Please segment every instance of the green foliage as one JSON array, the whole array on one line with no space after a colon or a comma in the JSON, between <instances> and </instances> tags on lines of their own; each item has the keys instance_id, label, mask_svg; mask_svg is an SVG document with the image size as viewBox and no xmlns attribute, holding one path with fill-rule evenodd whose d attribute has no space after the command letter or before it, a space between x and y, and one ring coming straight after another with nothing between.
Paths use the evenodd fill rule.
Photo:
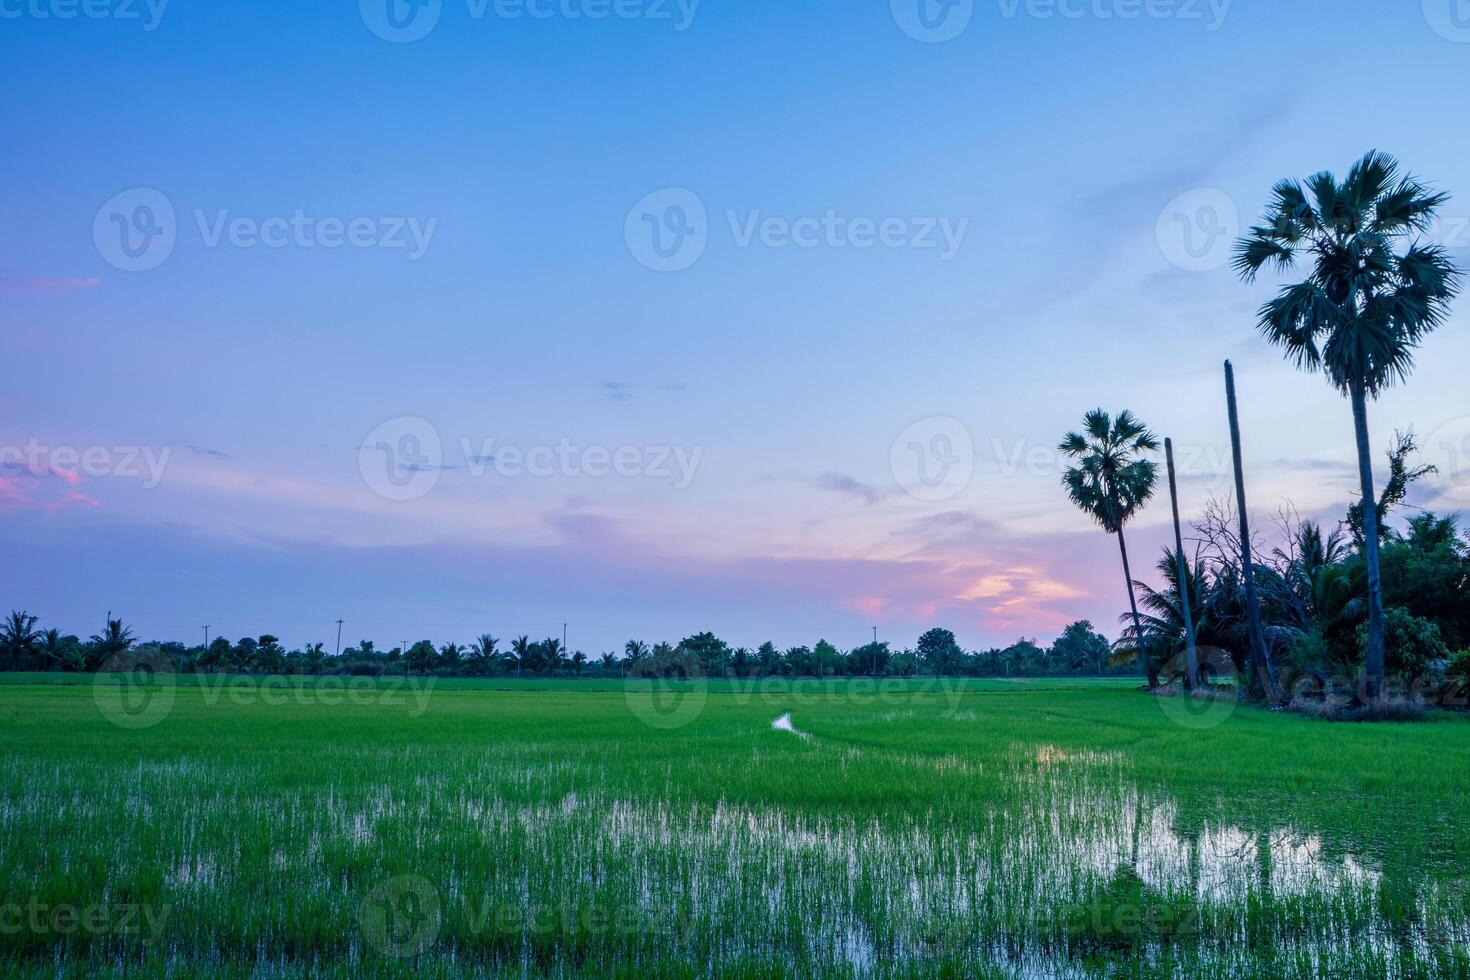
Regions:
<instances>
[{"instance_id":1,"label":"green foliage","mask_svg":"<svg viewBox=\"0 0 1470 980\"><path fill-rule=\"evenodd\" d=\"M1451 652L1443 639L1438 625L1399 608L1391 607L1385 610L1385 637L1388 669L1392 673L1411 678L1423 676L1429 672L1433 663L1448 660ZM1367 651L1367 625L1358 628L1359 651Z\"/></svg>"}]
</instances>

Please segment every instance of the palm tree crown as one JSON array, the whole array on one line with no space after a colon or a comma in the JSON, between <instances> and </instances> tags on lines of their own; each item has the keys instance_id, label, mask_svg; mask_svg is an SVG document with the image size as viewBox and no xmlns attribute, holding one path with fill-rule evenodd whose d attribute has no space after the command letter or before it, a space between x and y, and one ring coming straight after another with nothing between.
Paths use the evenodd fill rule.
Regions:
<instances>
[{"instance_id":1,"label":"palm tree crown","mask_svg":"<svg viewBox=\"0 0 1470 980\"><path fill-rule=\"evenodd\" d=\"M1459 273L1442 248L1409 238L1428 229L1448 195L1430 191L1411 176L1402 176L1396 159L1375 150L1356 163L1342 182L1326 171L1301 182L1286 179L1275 186L1263 222L1238 243L1234 267L1249 282L1268 264L1284 274L1295 268L1299 257L1311 261L1308 279L1286 287L1260 310L1260 330L1274 344L1279 345L1300 368L1324 371L1331 383L1345 393L1358 384L1370 396L1407 377L1417 345L1446 318L1459 286Z\"/></svg>"},{"instance_id":2,"label":"palm tree crown","mask_svg":"<svg viewBox=\"0 0 1470 980\"><path fill-rule=\"evenodd\" d=\"M1159 450L1158 441L1142 422L1125 409L1114 419L1100 408L1084 415L1083 432L1069 432L1058 448L1063 455L1078 460L1077 465L1068 469L1062 479L1072 503L1092 517L1109 533L1116 533L1151 498L1156 482L1156 467L1152 461L1142 457L1143 453Z\"/></svg>"}]
</instances>

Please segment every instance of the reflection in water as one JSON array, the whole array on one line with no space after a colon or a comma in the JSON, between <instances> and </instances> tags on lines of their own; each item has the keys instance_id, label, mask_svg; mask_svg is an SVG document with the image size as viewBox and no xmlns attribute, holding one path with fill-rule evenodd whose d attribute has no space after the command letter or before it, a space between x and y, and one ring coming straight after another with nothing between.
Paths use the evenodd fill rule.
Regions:
<instances>
[{"instance_id":1,"label":"reflection in water","mask_svg":"<svg viewBox=\"0 0 1470 980\"><path fill-rule=\"evenodd\" d=\"M1247 829L1224 822L1188 829L1175 803L1140 791L1118 755L1030 746L1019 750L1007 793L988 809L855 818L839 807L815 813L736 803L680 805L587 797L559 807L484 813L489 834L501 820L545 832L560 819L578 828L554 839L582 841L594 854L569 859L637 868L643 914L653 919L685 906L691 933L753 918L770 924L760 935L724 936L717 955L795 955L801 962L877 973L886 964L982 958L1026 976L1068 976L1085 969L1088 955L1117 954L1188 974L1232 970L1275 948L1293 964L1312 963L1331 974L1367 946L1389 950L1406 940L1386 925L1378 907L1382 873L1351 854L1333 852L1318 835L1287 828ZM1466 926L1428 893L1418 915L1437 937L1466 946ZM957 781L974 775L977 764L952 757L912 757L913 766L933 766ZM798 734L787 714L772 727Z\"/></svg>"}]
</instances>

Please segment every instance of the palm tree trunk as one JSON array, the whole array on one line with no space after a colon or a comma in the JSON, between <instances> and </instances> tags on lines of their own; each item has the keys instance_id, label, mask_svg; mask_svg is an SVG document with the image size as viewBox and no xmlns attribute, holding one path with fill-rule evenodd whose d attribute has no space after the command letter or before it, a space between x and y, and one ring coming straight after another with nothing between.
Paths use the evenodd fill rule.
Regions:
<instances>
[{"instance_id":1,"label":"palm tree trunk","mask_svg":"<svg viewBox=\"0 0 1470 980\"><path fill-rule=\"evenodd\" d=\"M1183 623L1186 631L1186 684L1191 692L1199 687L1199 672L1198 653L1191 606L1189 573L1182 546L1182 532L1179 512L1177 484L1172 439L1165 438L1166 458L1176 545L1176 559L1179 581L1179 596Z\"/></svg>"},{"instance_id":2,"label":"palm tree trunk","mask_svg":"<svg viewBox=\"0 0 1470 980\"><path fill-rule=\"evenodd\" d=\"M1268 698L1275 699L1277 695L1277 682L1274 669L1266 650L1259 601L1255 586L1252 551L1245 491L1237 397L1232 363L1227 360L1225 364L1227 404L1235 474L1236 498L1240 527L1240 542L1243 583L1246 601L1251 660L1255 668L1256 680Z\"/></svg>"},{"instance_id":3,"label":"palm tree trunk","mask_svg":"<svg viewBox=\"0 0 1470 980\"><path fill-rule=\"evenodd\" d=\"M1361 381L1352 384L1351 393L1361 483L1365 560L1367 568L1368 604L1368 647L1365 660L1366 694L1369 701L1378 698L1382 691L1385 672L1385 647L1381 582L1378 516L1366 415L1366 394Z\"/></svg>"},{"instance_id":4,"label":"palm tree trunk","mask_svg":"<svg viewBox=\"0 0 1470 980\"><path fill-rule=\"evenodd\" d=\"M1145 648L1140 616L1138 611L1124 535L1120 524L1117 534L1127 586L1131 612L1135 630L1135 640L1140 658L1144 667L1150 689L1158 687L1158 675L1156 667Z\"/></svg>"}]
</instances>

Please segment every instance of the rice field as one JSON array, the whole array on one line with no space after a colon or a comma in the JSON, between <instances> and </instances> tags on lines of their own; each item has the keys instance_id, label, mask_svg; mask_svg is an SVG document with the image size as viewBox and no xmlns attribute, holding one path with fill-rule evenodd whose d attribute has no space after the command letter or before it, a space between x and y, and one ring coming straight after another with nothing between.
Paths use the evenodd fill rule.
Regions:
<instances>
[{"instance_id":1,"label":"rice field","mask_svg":"<svg viewBox=\"0 0 1470 980\"><path fill-rule=\"evenodd\" d=\"M1234 705L1199 717L1113 681L768 682L663 688L613 682L415 682L168 678L141 689L119 680L35 675L0 680L0 972L18 975L521 976L1470 977L1470 720L1446 714L1423 724L1338 726Z\"/></svg>"}]
</instances>

